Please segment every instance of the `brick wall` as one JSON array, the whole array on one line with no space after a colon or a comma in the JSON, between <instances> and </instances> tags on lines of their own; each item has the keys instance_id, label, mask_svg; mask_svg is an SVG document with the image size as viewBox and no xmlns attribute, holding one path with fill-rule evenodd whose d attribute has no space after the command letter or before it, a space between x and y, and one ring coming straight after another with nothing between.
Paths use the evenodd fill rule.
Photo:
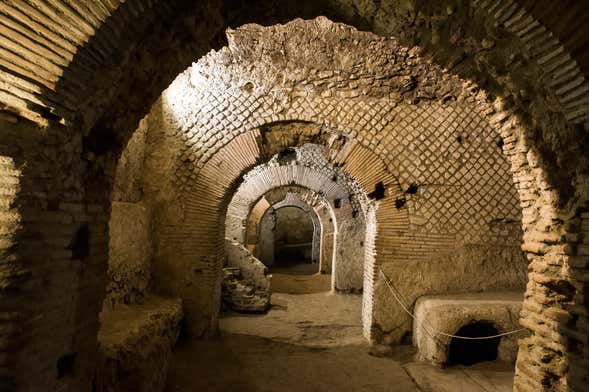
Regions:
<instances>
[{"instance_id":1,"label":"brick wall","mask_svg":"<svg viewBox=\"0 0 589 392\"><path fill-rule=\"evenodd\" d=\"M23 153L0 153L9 158L29 154L29 162L77 161L75 166L55 165L50 172L29 169L22 171L23 189L29 192L26 201L17 196L23 229L6 237L17 238L19 246L6 251L10 271L4 276L20 289L5 300L7 308L28 315L16 318L14 313L5 318L45 343L35 354L36 361L20 361L22 372L2 369L8 378L23 377L22 385L48 385L54 378L54 360L63 350L60 343L75 341L90 345L95 309L106 261L106 224L98 217L108 213L100 186L86 182L97 193L84 195L82 189L60 192L64 183L68 189L83 182L79 176L89 162L77 162L82 152L63 151L61 145L81 145L79 127L92 134L106 130L117 121L115 134L129 134L145 107L180 70L211 47L222 26L220 6L183 8L180 1L149 2L129 1L119 7L119 3L73 3L68 15L55 14L56 1L35 11L35 21L25 17L31 9L27 2L4 5L3 13L10 24L3 32L2 42L11 45L9 61L3 65L1 101L23 116L42 123L55 112L69 120L83 118L65 138L55 140L52 135L42 142L34 126L3 126L3 149L21 144ZM526 135L531 145L541 148L533 153L546 160L535 171L553 174L546 179L519 169L536 158L527 156L528 148L518 151L507 149L518 188L553 187L552 197L540 200L538 212L555 222L538 224L541 233L565 231L565 240L527 240L524 249L534 261L531 272L534 281L528 288L530 319L543 320L554 309L565 307L573 317L573 326L555 332L565 323L560 319L550 324L550 332L537 331L535 345L542 348L536 352L524 345L518 367L518 388L538 388L544 380L550 388L553 378L586 363L586 350L579 361L572 351L551 348L553 342L576 336L576 331L587 332L584 274L587 268L582 250L572 238L578 233L579 213L587 209L586 151L579 142L586 136L586 99L586 83L569 51L556 36L515 1L473 2L476 7L456 8L453 2L422 3L425 10L410 1L398 8L385 1L377 8L371 3L353 9L343 6L332 14L356 23L363 17L371 21L363 27L398 37L410 45L419 42L425 53L454 73L473 78L483 86L516 102L515 106L525 110L513 135ZM63 292L49 291L27 284L30 270L36 279L50 280L59 263L48 266L41 259L48 249L58 253L64 250L58 241L40 242L32 237L58 235L49 230L42 231L36 217L47 214L45 223L60 217L57 211L73 219L59 226L71 236L83 221L92 219L91 231L97 242L91 257L86 258L83 283L67 292L80 292L65 302ZM48 302L57 315L41 327L39 321L29 323L29 307L20 304L23 292L42 292L40 304ZM563 284L553 285L564 275L575 289L574 301L568 304L537 303L545 293L557 294ZM524 226L533 232L537 213L528 208L537 200L527 192L520 192ZM43 215L44 191L65 205ZM76 329L68 326L72 300L84 314L75 322ZM582 3L562 11L573 20L583 15ZM28 360L33 338L29 344L2 350L8 352L18 351ZM555 14L551 25L559 31L571 25ZM245 8L234 10L239 22L253 17ZM67 203L77 206L88 215L74 219L75 211ZM173 14L184 20L193 16L196 23L174 23ZM572 375L578 390L586 389L586 382ZM280 17L300 16L301 9L293 5L291 13ZM95 173L87 177L103 186L101 176ZM46 189L33 191L29 178ZM568 42L584 35L573 29ZM555 266L544 262L553 257L563 261ZM79 372L93 368L77 361ZM174 209L181 218L183 209L174 204L167 208ZM431 97L413 93L408 94L415 99ZM32 369L30 363L43 365L43 370ZM90 164L89 175L101 165ZM355 107L354 92L346 92ZM63 259L64 272L72 269ZM250 13L267 14L254 7ZM57 329L64 338L53 336ZM325 4L318 2L318 14ZM99 119L107 123L94 127ZM31 314L41 313L38 305ZM501 123L496 129L512 126ZM137 93L140 85L146 94ZM22 161L15 166L17 171L22 167ZM52 157L41 155L43 149ZM549 364L539 364L547 357Z\"/></svg>"},{"instance_id":2,"label":"brick wall","mask_svg":"<svg viewBox=\"0 0 589 392\"><path fill-rule=\"evenodd\" d=\"M300 218L310 220L312 224L311 243L311 252L310 257L312 261L320 264L320 259L321 239L322 235L321 230L321 225L317 214L314 208L298 196L297 193L289 191L285 196L284 199L272 205L271 210L265 211L263 215L257 220L258 227L253 226L247 230L260 231L266 231L267 234L274 228L277 222L273 222L275 219L265 219L267 214L271 214L281 208L286 207L294 207L300 209L304 214ZM291 226L295 227L299 225L299 223L292 224L285 220L285 229ZM271 230L263 226L269 223L273 226ZM261 239L262 239L262 236L257 236ZM273 248L271 252L275 252ZM271 236L275 235L273 232ZM267 251L266 253L271 253Z\"/></svg>"},{"instance_id":3,"label":"brick wall","mask_svg":"<svg viewBox=\"0 0 589 392\"><path fill-rule=\"evenodd\" d=\"M17 384L22 390L38 390L40 384L52 390L86 390L94 376L98 361L96 340L98 329L98 315L104 294L107 252L107 228L108 204L106 196L108 187L84 172L92 163L81 160L82 137L59 124L52 123L42 127L18 117L4 116L0 120L0 145L2 189L1 257L3 329L6 333L2 340L3 350L8 355L1 365L0 389L13 390ZM67 362L69 366L57 366Z\"/></svg>"},{"instance_id":4,"label":"brick wall","mask_svg":"<svg viewBox=\"0 0 589 392\"><path fill-rule=\"evenodd\" d=\"M419 295L452 291L489 290L524 286L526 262L519 248L521 241L521 210L508 159L503 153L504 141L492 121L495 111L483 93L471 83L444 74L442 70L421 60L417 52L400 47L396 41L383 39L337 26L338 52L351 54L345 62L321 54L330 52L324 47L336 41L328 23L323 27L304 22L295 22L302 33L286 40L302 50L300 56L291 55L287 63L277 54L281 47L275 40L275 30L287 27L250 27L230 32L231 48L210 54L179 77L164 94L161 102L162 128L182 141L172 177L186 214L202 217L225 208L218 202L238 178L227 173L242 173L288 147L313 142L326 146L328 161L338 166L357 183L361 194L375 193L379 185L385 190L375 212L377 234L374 238L375 265L390 273L411 304ZM373 327L378 339L396 342L410 329L409 319L392 299L379 279L375 278L373 284L375 297ZM449 270L450 279L413 281L402 278L398 269L418 277L427 272ZM312 45L321 69L309 69L306 48ZM170 232L175 231L206 238L194 229L169 227ZM209 192L215 189L214 204L208 205L198 191ZM503 271L492 280L479 278L491 270ZM223 186L218 185L220 176L207 174L213 169L228 179ZM353 49L340 37L348 35L357 41ZM277 72L291 76L280 80L270 77ZM377 61L361 50L382 54ZM199 254L205 250L187 249L186 253ZM328 32L318 38L318 33L325 26ZM254 42L265 42L264 51ZM377 69L372 63L376 61L383 66ZM233 56L240 61L226 61ZM199 241L187 241L195 246Z\"/></svg>"}]
</instances>

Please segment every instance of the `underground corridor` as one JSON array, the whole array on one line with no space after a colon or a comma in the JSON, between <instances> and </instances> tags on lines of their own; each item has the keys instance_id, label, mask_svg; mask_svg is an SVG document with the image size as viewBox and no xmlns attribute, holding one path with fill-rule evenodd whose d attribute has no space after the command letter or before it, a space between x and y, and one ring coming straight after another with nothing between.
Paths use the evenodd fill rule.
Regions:
<instances>
[{"instance_id":1,"label":"underground corridor","mask_svg":"<svg viewBox=\"0 0 589 392\"><path fill-rule=\"evenodd\" d=\"M314 1L154 0L5 0L0 7L0 392L25 391L95 392L260 391L579 392L589 390L589 322L587 318L589 249L589 8L584 0L450 0Z\"/></svg>"}]
</instances>

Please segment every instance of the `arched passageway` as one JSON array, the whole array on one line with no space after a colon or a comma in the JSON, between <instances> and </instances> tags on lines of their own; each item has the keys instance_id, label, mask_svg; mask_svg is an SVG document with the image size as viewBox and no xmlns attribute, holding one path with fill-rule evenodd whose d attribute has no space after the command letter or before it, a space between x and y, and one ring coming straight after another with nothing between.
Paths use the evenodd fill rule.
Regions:
<instances>
[{"instance_id":1,"label":"arched passageway","mask_svg":"<svg viewBox=\"0 0 589 392\"><path fill-rule=\"evenodd\" d=\"M292 206L282 206L266 213L260 223L260 230L268 234L267 236L261 235L261 247L263 250L264 245L271 247L272 251L271 258L261 260L267 265L271 265L275 268L286 268L303 264L316 264L318 260L314 259L313 250L318 244L314 243L315 233L316 226L308 211ZM305 268L300 273L313 273L319 271L314 271L312 265L311 268Z\"/></svg>"},{"instance_id":2,"label":"arched passageway","mask_svg":"<svg viewBox=\"0 0 589 392\"><path fill-rule=\"evenodd\" d=\"M368 334L384 341L396 341L411 328L373 268L380 265L387 273L409 271L401 261L416 255L434 255L453 242L440 231L450 226L452 239L474 234L452 249L481 261L475 272L451 269L443 290L452 290L457 275L490 277L488 257L505 261L503 283L521 283L520 258L511 239L521 237L529 265L529 279L521 322L532 333L520 346L516 388L586 389L586 249L587 193L586 131L587 109L583 34L571 32L576 22L581 26L586 14L578 2L555 13L549 3L471 1L458 7L454 2L409 2L399 9L385 1L356 7L338 2L302 2L278 9L263 1L243 9L232 2L126 2L102 1L95 3L22 1L2 4L2 126L0 152L3 158L2 229L3 270L2 305L8 338L2 352L17 351L1 375L4 385L33 390L37 385L84 390L96 379L98 315L106 285L108 215L116 160L139 120L174 77L211 48L221 46L224 26L254 20L268 23L321 14L397 39L403 44L363 35L370 53L381 53L388 44L399 63L409 62L416 74L380 73L377 60L366 65L375 79L389 82L366 89L356 75L345 75L350 85L338 86L340 75L328 74L333 62L313 74L307 88L269 89L267 85L234 84L231 94L245 99L232 107L215 88L197 98L224 113L236 113L231 118L209 110L209 132L184 132L164 147L187 145L177 157L148 163L155 173L170 173L180 161L179 175L144 188L159 200L172 201L157 217L163 219L155 258L162 261L174 247L179 269L161 262L154 268L155 276L170 276L170 282L156 281L159 290L187 299L188 318L197 334L213 331L219 286L214 277L223 249L223 236L199 231L201 226L190 224L195 218L216 229L224 224L224 208L209 209L211 200L222 206L235 183L217 184L218 179L229 172L235 179L265 153L257 142L238 130L257 131L261 138L264 124L294 119L314 122L339 129L377 156L401 157L399 150L425 156L416 146L452 141L435 146L450 167L439 166L438 180L459 172L465 183L453 183L442 189L411 159L384 160L383 165L366 163L361 147L333 158L355 175L368 194L385 195L371 222L391 235L378 234L364 246L367 255L376 254L363 289L378 292L382 307L367 299L365 317L373 321ZM494 145L505 153L507 160L449 159L460 145L471 155L476 148L462 132L436 133L452 113L493 133L479 133L480 152ZM476 204L471 210L508 208L497 216L477 222L478 231L460 221L473 222L455 205L448 204L447 221L426 218L451 188ZM164 102L155 109L167 120L173 111L185 129L205 129L180 120L195 118ZM481 183L516 203L471 197ZM513 183L483 179L490 166L512 174ZM427 123L431 138L409 142L410 127ZM410 303L424 291L415 281L402 288ZM66 363L75 356L75 374L55 373L55 363ZM232 93L253 89L267 96L267 102ZM332 28L323 19L315 23L336 34L353 34L341 26ZM409 262L417 271L428 272L433 263ZM431 56L433 65L421 60L417 49L403 49L418 43L423 57ZM169 187L181 189L188 197L173 199ZM441 256L440 265L461 265ZM474 280L467 283L471 289L488 283ZM493 243L478 234L496 233ZM155 136L169 142L163 127ZM404 119L409 124L396 130L387 124L402 124ZM358 139L361 129L375 135ZM450 73L463 78L454 86ZM461 108L472 104L477 115ZM247 59L247 51L233 53ZM379 168L373 177L367 168ZM475 244L493 244L488 250ZM186 279L187 268L196 276ZM392 316L381 310L395 308ZM350 65L341 57L341 68Z\"/></svg>"}]
</instances>

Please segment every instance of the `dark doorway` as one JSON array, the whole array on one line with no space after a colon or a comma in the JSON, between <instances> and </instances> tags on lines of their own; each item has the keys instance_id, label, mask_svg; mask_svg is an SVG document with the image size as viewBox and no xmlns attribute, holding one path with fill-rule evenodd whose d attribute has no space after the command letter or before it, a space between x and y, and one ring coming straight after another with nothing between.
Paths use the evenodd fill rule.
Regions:
<instances>
[{"instance_id":1,"label":"dark doorway","mask_svg":"<svg viewBox=\"0 0 589 392\"><path fill-rule=\"evenodd\" d=\"M449 349L448 362L449 365L464 365L469 366L480 362L497 360L498 347L501 337L477 340L456 338L452 338ZM496 335L499 333L492 323L487 321L478 321L464 326L457 331L454 335L473 338L485 337Z\"/></svg>"},{"instance_id":2,"label":"dark doorway","mask_svg":"<svg viewBox=\"0 0 589 392\"><path fill-rule=\"evenodd\" d=\"M313 264L312 255L313 240L314 228L313 223L308 213L297 207L283 207L276 210L275 214L276 218L274 233L274 260L273 269L283 269L287 270L291 273L298 274L316 273L318 269L317 263Z\"/></svg>"}]
</instances>

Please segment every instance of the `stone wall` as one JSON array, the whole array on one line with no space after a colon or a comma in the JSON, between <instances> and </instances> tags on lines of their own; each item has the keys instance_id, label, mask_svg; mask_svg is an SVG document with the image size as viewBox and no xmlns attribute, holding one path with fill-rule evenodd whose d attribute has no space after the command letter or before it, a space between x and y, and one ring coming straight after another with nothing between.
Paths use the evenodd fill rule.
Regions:
<instances>
[{"instance_id":1,"label":"stone wall","mask_svg":"<svg viewBox=\"0 0 589 392\"><path fill-rule=\"evenodd\" d=\"M272 266L275 260L274 235L275 223L276 223L273 209L265 211L267 212L261 217L256 231L259 231L259 237L256 248L258 256L263 263L268 266Z\"/></svg>"},{"instance_id":2,"label":"stone wall","mask_svg":"<svg viewBox=\"0 0 589 392\"><path fill-rule=\"evenodd\" d=\"M270 288L270 280L268 276L268 269L263 263L252 255L242 244L228 239L225 243L225 247L227 258L226 266L230 267L239 268L242 277L255 287L266 290Z\"/></svg>"},{"instance_id":3,"label":"stone wall","mask_svg":"<svg viewBox=\"0 0 589 392\"><path fill-rule=\"evenodd\" d=\"M108 178L114 174L104 166L130 134L148 106L177 73L210 48L219 46L220 30L228 23L222 15L234 15L231 24L263 19L267 24L297 16L326 14L383 35L399 37L408 46L419 44L426 55L451 72L476 81L481 87L507 99L493 125L502 133L524 210L523 221L526 234L524 248L531 261L525 320L535 336L521 345L516 390L587 388L586 342L581 338L587 335L586 260L580 229L582 212L588 208L586 145L587 125L586 79L577 61L585 57L586 35L567 20L586 26L585 4L573 1L568 8L555 1L478 1L457 8L455 1L391 1L354 3L325 1L297 2L276 9L272 1L227 11L217 2L152 1L147 4L140 0L123 2L50 2L33 10L28 2L7 3L3 11L10 26L2 31L3 45L10 45L2 73L1 107L15 114L2 123L0 148L9 168L2 179L9 184L4 210L19 214L17 226L9 219L2 222L6 268L2 273L8 295L2 297L3 319L8 331L27 331L1 347L4 354L17 356L2 372L2 384L32 390L41 385L54 389L89 390L95 364L92 360L107 257ZM55 379L55 360L67 356L76 351L76 375ZM71 259L69 245L75 236L80 244L90 237L91 252L84 257ZM34 11L34 20L25 16ZM505 114L505 106L515 109ZM198 267L208 266L199 259ZM34 125L22 118L33 118Z\"/></svg>"},{"instance_id":4,"label":"stone wall","mask_svg":"<svg viewBox=\"0 0 589 392\"><path fill-rule=\"evenodd\" d=\"M335 224L328 208L322 207L318 209L318 214L320 219L322 231L321 246L321 255L320 272L322 273L331 274L333 269L335 234Z\"/></svg>"},{"instance_id":5,"label":"stone wall","mask_svg":"<svg viewBox=\"0 0 589 392\"><path fill-rule=\"evenodd\" d=\"M142 203L113 202L111 208L111 217L109 223L109 262L106 306L118 303L132 304L141 302L151 282L152 240L151 214L148 208Z\"/></svg>"},{"instance_id":6,"label":"stone wall","mask_svg":"<svg viewBox=\"0 0 589 392\"><path fill-rule=\"evenodd\" d=\"M274 250L276 255L281 255L290 259L307 260L311 260L312 256L314 228L312 221L306 212L296 207L289 207L285 206L276 210L275 214L276 218L274 238L275 243Z\"/></svg>"},{"instance_id":7,"label":"stone wall","mask_svg":"<svg viewBox=\"0 0 589 392\"><path fill-rule=\"evenodd\" d=\"M404 48L392 39L383 39L319 19L312 23L299 21L287 26L267 28L252 26L229 33L231 48L212 53L179 77L163 96L161 128L185 141L172 177L177 185L187 220L209 214L212 218L197 227L165 225L167 232L161 238L185 239L193 233L213 244L215 234L205 232L216 225L212 209L223 215L222 195L230 194L240 176L255 165L287 147L317 140L328 148L328 159L356 179L365 194L374 194L379 205L376 211L375 268L390 271L409 266L417 274L421 265L444 265L453 255L472 254L479 259L457 258L466 264L465 284L456 286L455 291L469 290L477 285L477 276L490 263L498 268L516 261L511 275L497 275L497 281L481 288L523 286L526 262L519 250L521 232L514 223L521 220L521 211L508 160L503 154L504 142L489 119L494 110L477 86L445 74L442 70L420 58L417 51ZM399 325L407 325L407 318L394 310L388 317L382 315L389 307L388 296L375 275L374 332L398 340ZM185 255L201 255L209 264L218 258L219 248L197 248L197 240L184 245L174 242L170 249L186 246ZM287 30L296 25L299 32L284 44L299 49L298 55L288 52L288 62L280 52L284 43L276 41L277 31ZM218 181L218 171L235 174L222 184L216 183L209 202L204 200L201 193L211 189L211 180ZM293 121L292 126L274 127L274 123ZM370 60L373 53L389 53L382 58ZM285 79L274 78L276 74L291 75Z\"/></svg>"},{"instance_id":8,"label":"stone wall","mask_svg":"<svg viewBox=\"0 0 589 392\"><path fill-rule=\"evenodd\" d=\"M364 279L363 280L365 258L365 254L363 246L367 232L367 228L364 219L360 218L355 220L338 220L337 233L335 236L336 248L335 265L333 272L334 286L337 291L349 293L361 293L363 289ZM362 260L362 262L350 263L344 261L348 259L353 260ZM329 247L325 250L329 253Z\"/></svg>"},{"instance_id":9,"label":"stone wall","mask_svg":"<svg viewBox=\"0 0 589 392\"><path fill-rule=\"evenodd\" d=\"M525 280L525 271L517 267L521 260L521 254L518 249L510 247L499 247L490 243L487 247L476 246L460 248L456 253L437 258L435 263L429 263L409 262L403 265L399 264L388 266L382 270L392 279L395 288L402 294L405 306L414 304L417 299L424 295L465 292L476 293L480 292L504 290L517 288L523 290L522 284ZM403 335L411 331L412 320L408 319L404 311L390 291L386 284L378 284L375 288L375 297L382 302L375 309L375 321L380 325L391 325L395 327L386 332L386 337L379 337L387 342L396 342L401 340ZM379 330L377 334L383 333Z\"/></svg>"},{"instance_id":10,"label":"stone wall","mask_svg":"<svg viewBox=\"0 0 589 392\"><path fill-rule=\"evenodd\" d=\"M0 390L36 391L41 387L52 390L86 390L99 362L96 338L99 326L98 316L104 294L108 246L108 200L105 192L101 192L104 182L100 175L105 168L96 165L90 160L82 160L82 135L57 122L48 121L43 126L20 117L0 112L0 264L0 305L4 335L0 347L8 359L0 368Z\"/></svg>"},{"instance_id":11,"label":"stone wall","mask_svg":"<svg viewBox=\"0 0 589 392\"><path fill-rule=\"evenodd\" d=\"M151 264L153 252L153 237L152 212L149 204L144 201L143 189L144 185L144 166L147 143L148 117L141 122L123 151L117 165L111 197L111 214L109 224L109 261L106 306L113 306L117 303L134 304L142 301L151 282Z\"/></svg>"},{"instance_id":12,"label":"stone wall","mask_svg":"<svg viewBox=\"0 0 589 392\"><path fill-rule=\"evenodd\" d=\"M130 139L122 152L117 164L111 197L111 201L136 203L142 200L143 196L144 168L147 145L146 146L147 133L149 126L149 120L148 117L142 120Z\"/></svg>"}]
</instances>

